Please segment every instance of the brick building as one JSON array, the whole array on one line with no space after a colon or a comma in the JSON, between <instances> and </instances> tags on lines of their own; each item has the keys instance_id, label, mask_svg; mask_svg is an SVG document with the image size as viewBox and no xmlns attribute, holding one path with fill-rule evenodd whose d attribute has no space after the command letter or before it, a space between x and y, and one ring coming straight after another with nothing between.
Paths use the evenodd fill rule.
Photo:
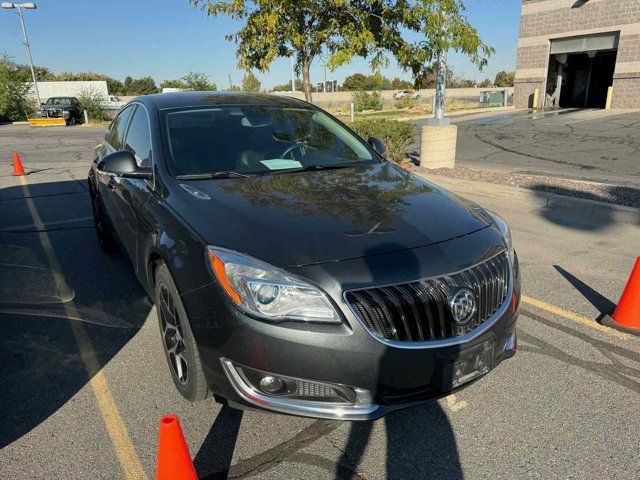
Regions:
<instances>
[{"instance_id":1,"label":"brick building","mask_svg":"<svg viewBox=\"0 0 640 480\"><path fill-rule=\"evenodd\" d=\"M538 106L552 106L586 108L605 108L608 90L612 85L611 108L640 108L640 0L522 0L522 8L514 90L514 103L517 108L533 107L534 90L539 89Z\"/></svg>"}]
</instances>

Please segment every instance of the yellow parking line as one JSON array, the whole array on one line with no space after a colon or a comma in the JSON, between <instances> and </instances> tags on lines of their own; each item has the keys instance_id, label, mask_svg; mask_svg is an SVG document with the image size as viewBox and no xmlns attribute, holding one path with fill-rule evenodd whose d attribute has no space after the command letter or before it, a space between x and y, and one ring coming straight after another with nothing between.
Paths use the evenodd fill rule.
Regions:
<instances>
[{"instance_id":1,"label":"yellow parking line","mask_svg":"<svg viewBox=\"0 0 640 480\"><path fill-rule=\"evenodd\" d=\"M100 413L126 479L146 479L147 477L134 447L95 353L93 346L82 322L71 321L70 324L76 341L87 373L90 378L89 384L95 396ZM62 272L60 263L56 256L51 242L41 218L31 197L25 175L18 179L26 192L25 199L34 224L39 231L38 235L48 261L49 265L54 272ZM67 315L72 318L80 318L73 301L62 303ZM62 275L54 275L53 279L59 292L68 288Z\"/></svg>"},{"instance_id":2,"label":"yellow parking line","mask_svg":"<svg viewBox=\"0 0 640 480\"><path fill-rule=\"evenodd\" d=\"M594 320L580 315L534 298L522 295L521 300L522 302L536 307L563 318L595 329L599 331L611 334L619 338L630 340L631 336L625 333L600 324Z\"/></svg>"}]
</instances>

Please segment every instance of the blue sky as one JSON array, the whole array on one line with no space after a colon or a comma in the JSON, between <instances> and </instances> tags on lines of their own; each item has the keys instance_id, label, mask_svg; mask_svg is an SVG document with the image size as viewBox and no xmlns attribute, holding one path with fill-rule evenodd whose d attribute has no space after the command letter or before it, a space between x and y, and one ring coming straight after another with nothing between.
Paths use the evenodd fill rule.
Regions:
<instances>
[{"instance_id":1,"label":"blue sky","mask_svg":"<svg viewBox=\"0 0 640 480\"><path fill-rule=\"evenodd\" d=\"M55 73L66 71L91 71L103 73L121 80L127 75L135 77L150 75L158 82L167 79L179 78L190 71L203 71L221 88L227 88L230 73L234 84L239 84L243 74L236 66L235 46L223 37L238 30L239 24L225 17L209 18L202 12L194 9L184 0L38 0L38 9L25 11L25 18L35 64L48 67ZM461 55L450 53L450 66L457 75L480 80L486 77L493 78L499 70L514 70L521 0L466 0L469 20L478 30L484 41L494 47L496 51L484 71L480 72ZM0 53L6 52L19 63L27 63L17 16L10 10L0 10ZM257 74L266 88L282 83L290 78L290 60L281 58L272 65L270 72ZM355 59L352 63L326 75L341 82L349 74L369 71L366 60ZM401 71L392 60L388 68L381 70L386 77L410 78L409 74ZM317 60L312 67L311 76L314 83L322 80L322 68Z\"/></svg>"}]
</instances>

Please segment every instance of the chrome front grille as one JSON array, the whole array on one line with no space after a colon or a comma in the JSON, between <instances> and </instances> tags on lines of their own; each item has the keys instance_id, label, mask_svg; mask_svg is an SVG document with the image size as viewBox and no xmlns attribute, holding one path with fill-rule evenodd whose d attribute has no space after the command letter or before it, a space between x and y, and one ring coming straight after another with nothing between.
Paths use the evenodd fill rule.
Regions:
<instances>
[{"instance_id":1,"label":"chrome front grille","mask_svg":"<svg viewBox=\"0 0 640 480\"><path fill-rule=\"evenodd\" d=\"M508 253L504 251L466 270L449 275L421 280L414 282L367 289L352 290L345 293L345 298L354 312L373 335L383 340L405 342L419 342L448 339L464 335L479 326L493 315L504 302L509 291L510 273ZM474 314L466 324L462 325L455 324L449 305L449 299L463 287L472 291L475 296L477 308Z\"/></svg>"}]
</instances>

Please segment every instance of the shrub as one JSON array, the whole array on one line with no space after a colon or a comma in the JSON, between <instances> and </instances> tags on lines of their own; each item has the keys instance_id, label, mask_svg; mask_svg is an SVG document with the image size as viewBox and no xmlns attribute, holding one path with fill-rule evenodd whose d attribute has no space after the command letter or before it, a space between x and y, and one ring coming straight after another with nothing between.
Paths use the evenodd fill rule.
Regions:
<instances>
[{"instance_id":1,"label":"shrub","mask_svg":"<svg viewBox=\"0 0 640 480\"><path fill-rule=\"evenodd\" d=\"M397 163L402 163L405 158L405 153L407 149L412 143L414 139L414 133L412 125L410 123L393 120L377 119L356 120L351 126L365 141L370 136L378 137L386 146L388 150L387 157Z\"/></svg>"},{"instance_id":2,"label":"shrub","mask_svg":"<svg viewBox=\"0 0 640 480\"><path fill-rule=\"evenodd\" d=\"M106 110L103 105L104 98L99 91L88 88L84 90L77 95L77 98L80 103L81 110L86 110L90 121L101 121L110 120Z\"/></svg>"},{"instance_id":3,"label":"shrub","mask_svg":"<svg viewBox=\"0 0 640 480\"><path fill-rule=\"evenodd\" d=\"M370 93L363 91L356 91L358 92L353 92L352 96L354 104L354 108L356 112L361 112L367 110L382 110L383 106L382 99L380 93L376 91Z\"/></svg>"},{"instance_id":4,"label":"shrub","mask_svg":"<svg viewBox=\"0 0 640 480\"><path fill-rule=\"evenodd\" d=\"M19 66L13 62L6 54L0 57L0 122L25 120L29 117L33 116L39 107L31 94L31 90L30 77L24 77L21 75Z\"/></svg>"},{"instance_id":5,"label":"shrub","mask_svg":"<svg viewBox=\"0 0 640 480\"><path fill-rule=\"evenodd\" d=\"M395 101L394 104L396 109L408 109L416 107L419 103L419 99L409 98L411 97L406 97Z\"/></svg>"}]
</instances>

